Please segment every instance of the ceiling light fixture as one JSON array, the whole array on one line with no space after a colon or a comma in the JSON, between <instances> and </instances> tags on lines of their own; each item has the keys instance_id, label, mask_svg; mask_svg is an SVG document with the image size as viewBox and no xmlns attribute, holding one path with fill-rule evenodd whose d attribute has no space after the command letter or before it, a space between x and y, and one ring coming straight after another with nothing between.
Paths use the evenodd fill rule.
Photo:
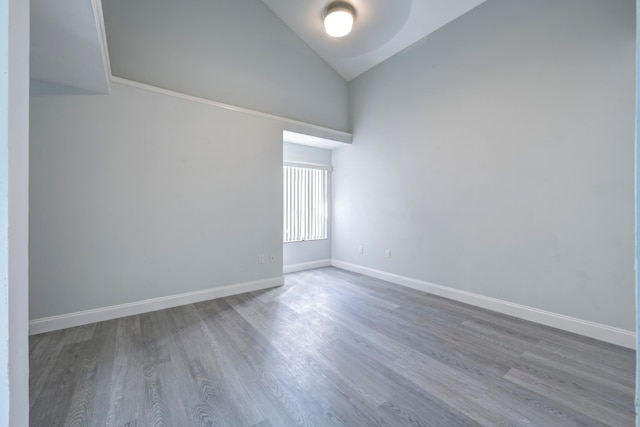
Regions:
<instances>
[{"instance_id":1,"label":"ceiling light fixture","mask_svg":"<svg viewBox=\"0 0 640 427\"><path fill-rule=\"evenodd\" d=\"M324 17L324 23L325 29L328 35L334 37L343 37L350 33L352 28L355 16L355 10L349 3L341 1L334 1L327 6Z\"/></svg>"}]
</instances>

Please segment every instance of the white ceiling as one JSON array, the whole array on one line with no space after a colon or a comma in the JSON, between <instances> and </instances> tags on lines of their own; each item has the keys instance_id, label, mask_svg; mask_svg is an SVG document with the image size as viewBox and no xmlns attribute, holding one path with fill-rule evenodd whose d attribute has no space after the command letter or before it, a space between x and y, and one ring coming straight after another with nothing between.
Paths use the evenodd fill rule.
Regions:
<instances>
[{"instance_id":1,"label":"white ceiling","mask_svg":"<svg viewBox=\"0 0 640 427\"><path fill-rule=\"evenodd\" d=\"M345 37L336 39L328 36L324 31L322 21L323 12L331 0L262 0L272 11L347 81L349 81L484 2L483 0L348 0L357 9L353 32ZM61 84L100 93L109 93L110 68L100 0L31 0L31 78Z\"/></svg>"},{"instance_id":2,"label":"white ceiling","mask_svg":"<svg viewBox=\"0 0 640 427\"><path fill-rule=\"evenodd\" d=\"M331 0L262 0L267 6L333 68L346 80L349 81L484 2L486 0L347 0L356 10L356 17L352 33L342 38L332 38L324 32L322 17L324 10Z\"/></svg>"},{"instance_id":3,"label":"white ceiling","mask_svg":"<svg viewBox=\"0 0 640 427\"><path fill-rule=\"evenodd\" d=\"M31 0L31 25L30 74L33 79L59 84L98 93L109 93L110 68L102 17L102 9L100 0Z\"/></svg>"}]
</instances>

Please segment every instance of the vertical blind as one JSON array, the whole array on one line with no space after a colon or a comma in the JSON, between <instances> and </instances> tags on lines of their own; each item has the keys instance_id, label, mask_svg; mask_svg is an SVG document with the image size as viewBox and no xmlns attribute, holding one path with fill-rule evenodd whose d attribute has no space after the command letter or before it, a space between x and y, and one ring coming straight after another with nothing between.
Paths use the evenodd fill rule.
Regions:
<instances>
[{"instance_id":1,"label":"vertical blind","mask_svg":"<svg viewBox=\"0 0 640 427\"><path fill-rule=\"evenodd\" d=\"M284 242L325 239L327 238L327 222L328 214L327 191L327 170L302 167L284 166Z\"/></svg>"}]
</instances>

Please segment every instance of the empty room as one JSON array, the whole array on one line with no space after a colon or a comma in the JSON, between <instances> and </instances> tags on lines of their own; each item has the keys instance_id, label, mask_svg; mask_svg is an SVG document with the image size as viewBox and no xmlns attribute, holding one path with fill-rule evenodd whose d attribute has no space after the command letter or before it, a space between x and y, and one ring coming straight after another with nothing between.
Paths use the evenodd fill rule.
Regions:
<instances>
[{"instance_id":1,"label":"empty room","mask_svg":"<svg viewBox=\"0 0 640 427\"><path fill-rule=\"evenodd\" d=\"M2 192L5 202L4 273L0 337L0 425L65 426L524 426L636 426L636 2L632 0L68 0L31 0L29 7L5 0L10 38L1 39L8 58L2 83L8 99Z\"/></svg>"}]
</instances>

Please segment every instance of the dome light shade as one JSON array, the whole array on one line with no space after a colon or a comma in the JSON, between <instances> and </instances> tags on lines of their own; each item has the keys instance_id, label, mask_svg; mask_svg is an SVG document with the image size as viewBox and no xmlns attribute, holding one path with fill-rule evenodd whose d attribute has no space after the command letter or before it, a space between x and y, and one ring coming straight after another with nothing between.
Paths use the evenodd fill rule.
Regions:
<instances>
[{"instance_id":1,"label":"dome light shade","mask_svg":"<svg viewBox=\"0 0 640 427\"><path fill-rule=\"evenodd\" d=\"M337 1L332 3L327 7L324 19L324 23L325 29L328 35L334 37L343 37L350 33L353 25L355 14L354 8L348 3L340 1Z\"/></svg>"}]
</instances>

